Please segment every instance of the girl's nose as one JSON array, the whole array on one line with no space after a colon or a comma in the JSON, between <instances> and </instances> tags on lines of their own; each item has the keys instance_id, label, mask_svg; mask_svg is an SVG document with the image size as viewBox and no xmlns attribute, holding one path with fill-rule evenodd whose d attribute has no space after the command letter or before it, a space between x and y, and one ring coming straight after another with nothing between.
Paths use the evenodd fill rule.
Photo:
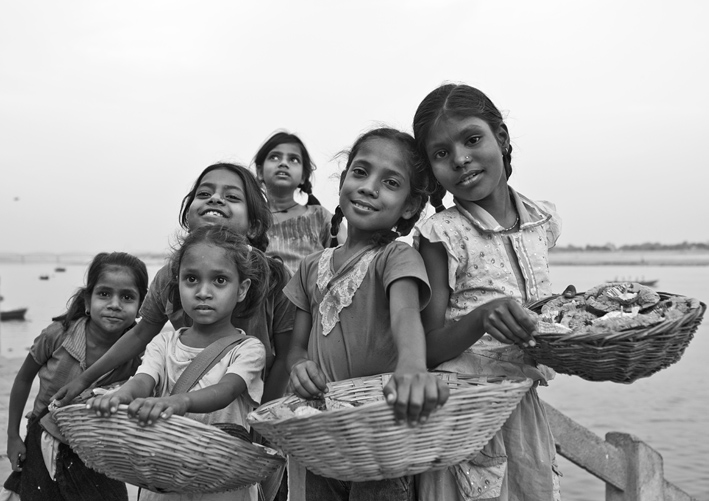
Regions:
<instances>
[{"instance_id":1,"label":"girl's nose","mask_svg":"<svg viewBox=\"0 0 709 501\"><path fill-rule=\"evenodd\" d=\"M379 195L379 190L374 187L373 183L365 183L367 184L362 184L359 188L359 192L366 195L376 197Z\"/></svg>"},{"instance_id":2,"label":"girl's nose","mask_svg":"<svg viewBox=\"0 0 709 501\"><path fill-rule=\"evenodd\" d=\"M210 287L206 284L199 287L199 288L196 295L197 298L203 300L211 297Z\"/></svg>"},{"instance_id":3,"label":"girl's nose","mask_svg":"<svg viewBox=\"0 0 709 501\"><path fill-rule=\"evenodd\" d=\"M213 193L209 200L210 203L220 203L220 204L224 202L223 199L219 193L215 192L216 193Z\"/></svg>"},{"instance_id":4,"label":"girl's nose","mask_svg":"<svg viewBox=\"0 0 709 501\"><path fill-rule=\"evenodd\" d=\"M468 151L464 148L459 148L456 152L454 168L458 168L462 167L467 164L471 161L471 157Z\"/></svg>"},{"instance_id":5,"label":"girl's nose","mask_svg":"<svg viewBox=\"0 0 709 501\"><path fill-rule=\"evenodd\" d=\"M119 310L122 309L121 303L119 297L115 296L111 298L111 300L108 305L108 308L115 310Z\"/></svg>"}]
</instances>

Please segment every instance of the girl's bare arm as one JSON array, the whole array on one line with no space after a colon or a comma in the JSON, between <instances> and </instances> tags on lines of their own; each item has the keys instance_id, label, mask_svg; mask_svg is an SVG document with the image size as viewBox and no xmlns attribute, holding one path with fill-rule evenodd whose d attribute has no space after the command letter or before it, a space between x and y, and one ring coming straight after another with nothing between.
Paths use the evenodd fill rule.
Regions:
<instances>
[{"instance_id":1,"label":"girl's bare arm","mask_svg":"<svg viewBox=\"0 0 709 501\"><path fill-rule=\"evenodd\" d=\"M517 343L529 342L536 325L524 308L511 297L496 299L483 304L466 315L456 322L445 324L445 315L451 292L448 282L448 261L446 251L442 243L432 243L421 237L419 250L424 261L432 291L432 299L422 313L423 326L426 332L427 362L429 367L434 367L461 354L465 350L476 342L487 332L502 342Z\"/></svg>"},{"instance_id":2,"label":"girl's bare arm","mask_svg":"<svg viewBox=\"0 0 709 501\"><path fill-rule=\"evenodd\" d=\"M68 405L73 399L103 375L142 353L149 342L161 331L163 325L152 323L146 320L141 320L137 325L123 335L102 357L84 371L80 376L58 390L52 399L56 401L58 406Z\"/></svg>"}]
</instances>

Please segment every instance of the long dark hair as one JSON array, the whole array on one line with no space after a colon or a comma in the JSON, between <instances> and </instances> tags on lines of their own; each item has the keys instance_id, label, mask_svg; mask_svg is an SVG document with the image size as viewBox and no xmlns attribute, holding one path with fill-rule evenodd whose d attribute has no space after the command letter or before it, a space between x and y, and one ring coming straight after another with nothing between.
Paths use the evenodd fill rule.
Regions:
<instances>
[{"instance_id":1,"label":"long dark hair","mask_svg":"<svg viewBox=\"0 0 709 501\"><path fill-rule=\"evenodd\" d=\"M74 321L84 316L90 302L92 293L103 273L110 267L122 267L129 271L133 276L136 287L139 293L139 307L147 294L149 281L147 270L143 261L133 255L122 252L104 253L96 255L89 266L86 276L86 285L78 289L68 302L67 312L63 315L51 319L62 322L63 329L67 329Z\"/></svg>"},{"instance_id":2,"label":"long dark hair","mask_svg":"<svg viewBox=\"0 0 709 501\"><path fill-rule=\"evenodd\" d=\"M264 252L268 245L268 239L267 232L272 223L272 218L265 195L260 188L257 180L249 169L241 165L229 163L216 163L205 168L195 182L189 193L183 198L179 218L179 222L183 229L190 231L188 224L188 215L190 207L195 198L197 190L206 174L212 171L220 169L228 170L241 178L244 186L248 214L249 228L247 237L251 245Z\"/></svg>"},{"instance_id":3,"label":"long dark hair","mask_svg":"<svg viewBox=\"0 0 709 501\"><path fill-rule=\"evenodd\" d=\"M416 146L415 140L410 134L388 127L381 127L369 131L361 135L348 152L343 152L348 156L345 169L340 176L340 188L341 188L351 164L361 148L367 141L375 139L383 139L396 143L405 158L405 163L409 169L410 179L410 189L409 200L415 201L417 205L414 214L408 219L401 216L394 226L394 231L388 230L376 233L373 238L375 244L384 245L401 236L408 235L418 220L427 202L432 186L427 167ZM342 209L338 206L332 219L331 235L333 239L337 235L343 216Z\"/></svg>"},{"instance_id":4,"label":"long dark hair","mask_svg":"<svg viewBox=\"0 0 709 501\"><path fill-rule=\"evenodd\" d=\"M501 128L509 137L509 132L501 113L491 100L480 90L465 84L446 84L435 89L424 98L416 110L413 122L413 131L417 147L425 162L432 182L435 186L431 194L431 204L435 207L437 212L443 210L442 200L445 195L446 191L435 179L425 146L432 128L444 118L464 118L475 117L485 121L495 135ZM508 180L512 173L511 159L512 147L510 143L503 152L503 160L506 176Z\"/></svg>"}]
</instances>

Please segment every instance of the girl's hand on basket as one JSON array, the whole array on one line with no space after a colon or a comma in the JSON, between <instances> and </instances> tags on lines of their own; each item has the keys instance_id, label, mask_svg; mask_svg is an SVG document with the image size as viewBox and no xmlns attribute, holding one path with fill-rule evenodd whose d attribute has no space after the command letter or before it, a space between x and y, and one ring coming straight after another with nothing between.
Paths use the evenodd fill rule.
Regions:
<instances>
[{"instance_id":1,"label":"girl's hand on basket","mask_svg":"<svg viewBox=\"0 0 709 501\"><path fill-rule=\"evenodd\" d=\"M89 385L83 382L80 377L77 377L59 389L51 398L51 400L56 402L57 407L61 407L70 404L74 398L81 394Z\"/></svg>"},{"instance_id":2,"label":"girl's hand on basket","mask_svg":"<svg viewBox=\"0 0 709 501\"><path fill-rule=\"evenodd\" d=\"M449 388L443 381L434 375L425 371L415 372L407 372L397 369L383 389L386 400L393 407L396 419L398 423L406 421L413 425L426 422L431 412L445 403L449 396Z\"/></svg>"},{"instance_id":3,"label":"girl's hand on basket","mask_svg":"<svg viewBox=\"0 0 709 501\"><path fill-rule=\"evenodd\" d=\"M116 413L120 404L127 404L132 400L129 396L118 391L116 392L110 393L89 399L86 403L86 408L94 410L97 416L104 417L108 417L112 414Z\"/></svg>"},{"instance_id":4,"label":"girl's hand on basket","mask_svg":"<svg viewBox=\"0 0 709 501\"><path fill-rule=\"evenodd\" d=\"M21 437L19 436L8 436L7 443L7 456L11 463L12 471L22 471L22 464L26 457L26 448Z\"/></svg>"},{"instance_id":5,"label":"girl's hand on basket","mask_svg":"<svg viewBox=\"0 0 709 501\"><path fill-rule=\"evenodd\" d=\"M536 328L536 315L522 306L518 301L510 297L506 297L491 301L481 306L484 310L483 325L484 330L494 338L503 343L534 346L533 332Z\"/></svg>"},{"instance_id":6,"label":"girl's hand on basket","mask_svg":"<svg viewBox=\"0 0 709 501\"><path fill-rule=\"evenodd\" d=\"M327 378L316 363L312 360L306 359L297 363L292 367L290 375L290 383L296 394L304 398L311 398L322 397L327 390Z\"/></svg>"},{"instance_id":7,"label":"girl's hand on basket","mask_svg":"<svg viewBox=\"0 0 709 501\"><path fill-rule=\"evenodd\" d=\"M167 419L173 415L184 415L187 411L189 407L189 401L185 394L180 394L167 397L153 398L140 398L133 400L129 405L127 414L131 417L137 418L141 426L152 425L160 418Z\"/></svg>"}]
</instances>

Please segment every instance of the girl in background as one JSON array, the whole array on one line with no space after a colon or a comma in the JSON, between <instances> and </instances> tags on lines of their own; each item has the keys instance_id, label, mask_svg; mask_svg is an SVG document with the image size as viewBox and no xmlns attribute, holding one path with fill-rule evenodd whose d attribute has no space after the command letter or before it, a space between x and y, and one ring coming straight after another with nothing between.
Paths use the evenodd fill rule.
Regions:
<instances>
[{"instance_id":1,"label":"girl in background","mask_svg":"<svg viewBox=\"0 0 709 501\"><path fill-rule=\"evenodd\" d=\"M269 230L269 245L267 255L280 258L291 273L295 273L301 260L307 255L331 246L331 222L332 214L319 203L312 194L311 177L315 167L305 146L298 136L284 132L278 132L269 138L258 151L254 159L258 179L263 185L265 189L270 211L274 219L274 223ZM296 190L308 194L308 205L302 205L295 201Z\"/></svg>"},{"instance_id":2,"label":"girl in background","mask_svg":"<svg viewBox=\"0 0 709 501\"><path fill-rule=\"evenodd\" d=\"M420 318L420 310L430 300L430 291L421 256L410 246L394 239L410 232L427 201L429 181L411 136L393 129L381 128L366 133L356 141L349 155L340 183L340 204L332 223L336 230L343 216L348 221L345 244L307 256L284 291L297 307L293 340L288 358L291 369L290 381L296 392L305 398L320 395L326 390L326 382L390 372L394 373L384 390L387 402L393 406L397 419L414 424L425 421L432 410L446 401L449 390L444 383L426 370L424 333ZM384 499L391 500L413 500L414 489L411 477L369 482L344 482L319 476L307 471L305 499L312 500ZM291 482L291 499L301 499L302 489L295 474Z\"/></svg>"},{"instance_id":3,"label":"girl in background","mask_svg":"<svg viewBox=\"0 0 709 501\"><path fill-rule=\"evenodd\" d=\"M22 501L72 500L101 501L128 500L125 483L110 479L86 466L69 446L48 435L43 429L40 420L47 414L52 395L63 385L74 379L103 356L116 341L133 325L148 288L148 275L145 264L134 256L119 252L98 254L89 266L85 286L79 289L70 300L66 314L56 318L35 340L27 357L17 375L11 391L9 406L7 454L14 471L5 483L5 489L18 494ZM140 361L138 357L129 357L97 383L105 385L128 379L135 371ZM34 380L39 374L39 390L29 417L25 442L21 439L19 429L23 411ZM46 463L42 453L47 452L50 459Z\"/></svg>"},{"instance_id":4,"label":"girl in background","mask_svg":"<svg viewBox=\"0 0 709 501\"><path fill-rule=\"evenodd\" d=\"M267 232L272 222L265 197L252 173L243 166L227 163L217 163L206 168L198 177L189 193L184 197L179 218L182 227L189 232L211 224L225 226L237 233L246 236L253 247L265 252L269 242ZM232 314L232 324L259 339L266 348L264 402L279 397L284 393L288 378L285 361L293 325L294 307L281 291L290 276L281 263L274 259L269 259L270 273L267 290L258 307L247 315L238 303ZM65 405L96 379L116 365L141 353L169 320L175 329L189 325L191 320L182 309L178 295L171 294L171 271L167 264L158 271L150 287L145 303L141 309L142 321L123 338L119 344L80 377L61 389L54 397L60 405Z\"/></svg>"},{"instance_id":5,"label":"girl in background","mask_svg":"<svg viewBox=\"0 0 709 501\"><path fill-rule=\"evenodd\" d=\"M554 245L560 233L560 221L553 205L547 202L534 202L509 186L512 149L508 130L498 109L481 91L466 85L445 85L430 93L417 108L413 123L416 142L437 185L430 199L438 213L421 223L417 242L427 270L432 290L432 299L423 312L422 318L426 333L429 366L441 370L495 376L519 376L531 378L536 382L498 433L476 458L446 470L426 473L419 476L419 499L424 501L482 499L540 501L559 499L559 484L554 462L556 445L535 387L553 377L553 371L534 363L518 346L532 342L536 323L534 317L523 305L551 294L547 250ZM447 191L454 196L455 205L447 210L442 205L442 198Z\"/></svg>"},{"instance_id":6,"label":"girl in background","mask_svg":"<svg viewBox=\"0 0 709 501\"><path fill-rule=\"evenodd\" d=\"M261 376L265 361L265 348L260 341L231 325L232 313L239 303L246 315L258 307L268 287L269 264L265 255L250 245L246 239L223 226L211 225L192 230L171 260L172 287L178 292L183 309L194 323L175 332L163 331L148 344L144 358L134 377L114 392L91 400L86 405L102 417L116 412L120 404L129 404L128 415L138 419L142 426L151 425L159 419L169 419L171 415L183 415L206 424L223 423L237 424L248 430L246 415L258 405L264 388ZM211 344L224 338L234 341L236 345L186 393L172 394L174 385L196 356ZM257 501L259 489L254 485L244 489L219 493L199 494L162 494L149 491L141 491L141 500L148 501L189 499L194 501L201 500Z\"/></svg>"}]
</instances>

